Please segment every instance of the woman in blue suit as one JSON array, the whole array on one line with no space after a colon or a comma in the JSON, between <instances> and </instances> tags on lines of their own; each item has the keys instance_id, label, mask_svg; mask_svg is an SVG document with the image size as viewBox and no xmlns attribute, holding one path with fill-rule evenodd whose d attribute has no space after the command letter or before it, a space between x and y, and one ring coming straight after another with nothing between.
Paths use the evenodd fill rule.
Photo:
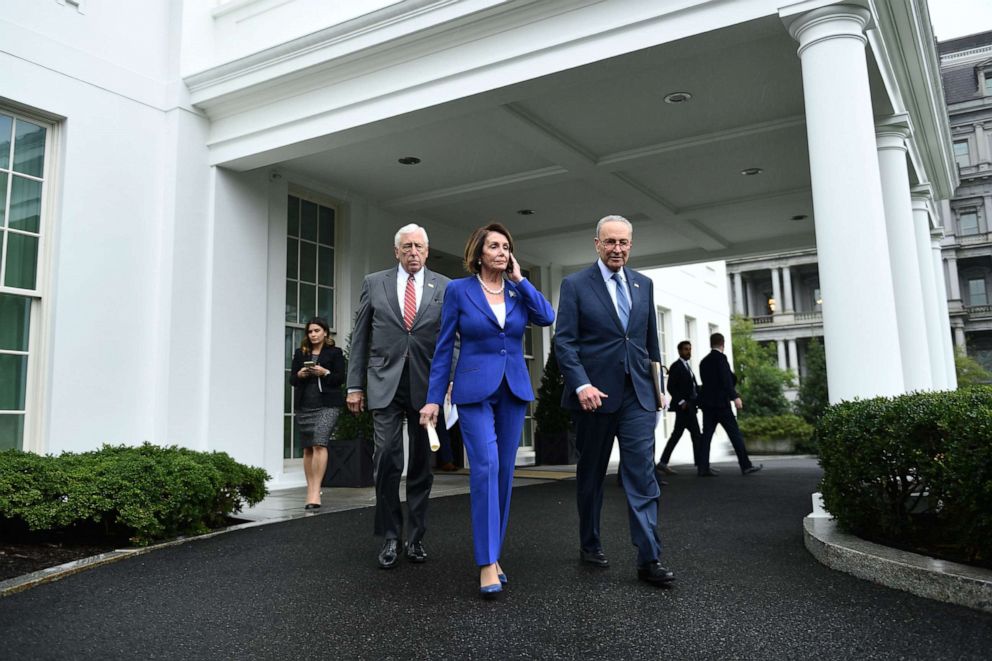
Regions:
<instances>
[{"instance_id":1,"label":"woman in blue suit","mask_svg":"<svg viewBox=\"0 0 992 661\"><path fill-rule=\"evenodd\" d=\"M554 320L554 311L546 299L525 279L512 255L513 240L506 228L497 222L476 230L467 241L464 266L473 275L450 282L445 292L440 330L431 369L427 403L421 410L420 424L436 424L439 409L447 391L456 335L461 341L451 392L451 402L458 406L461 432L471 466L471 506L475 560L480 569L480 593L487 598L501 591L507 577L498 563L507 525L515 459L528 403L535 398L523 354L523 337L527 323L548 327Z\"/></svg>"}]
</instances>

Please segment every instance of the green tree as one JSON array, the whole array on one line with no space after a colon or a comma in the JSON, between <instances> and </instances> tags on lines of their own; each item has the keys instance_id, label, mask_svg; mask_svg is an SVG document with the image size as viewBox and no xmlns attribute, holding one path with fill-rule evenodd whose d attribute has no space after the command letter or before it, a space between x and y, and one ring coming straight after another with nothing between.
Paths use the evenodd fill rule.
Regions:
<instances>
[{"instance_id":1,"label":"green tree","mask_svg":"<svg viewBox=\"0 0 992 661\"><path fill-rule=\"evenodd\" d=\"M805 419L809 424L815 424L819 419L829 404L826 366L824 346L818 338L813 338L808 345L806 355L806 373L800 384L798 396L795 407L796 413Z\"/></svg>"},{"instance_id":2,"label":"green tree","mask_svg":"<svg viewBox=\"0 0 992 661\"><path fill-rule=\"evenodd\" d=\"M958 386L959 388L992 383L992 372L987 371L976 359L967 355L961 348L955 348L955 364Z\"/></svg>"},{"instance_id":3,"label":"green tree","mask_svg":"<svg viewBox=\"0 0 992 661\"><path fill-rule=\"evenodd\" d=\"M776 349L771 345L763 345L753 338L753 323L744 317L733 317L731 326L732 344L736 376L738 380L737 389L745 405L741 413L741 417L757 417L781 415L791 412L789 403L784 394L784 388L793 383L792 372L777 367Z\"/></svg>"}]
</instances>

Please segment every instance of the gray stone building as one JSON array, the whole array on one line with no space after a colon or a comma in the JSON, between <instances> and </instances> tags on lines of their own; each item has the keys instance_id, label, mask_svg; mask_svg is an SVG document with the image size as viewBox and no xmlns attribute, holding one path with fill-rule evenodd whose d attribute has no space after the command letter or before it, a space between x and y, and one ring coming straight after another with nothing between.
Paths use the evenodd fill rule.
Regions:
<instances>
[{"instance_id":1,"label":"gray stone building","mask_svg":"<svg viewBox=\"0 0 992 661\"><path fill-rule=\"evenodd\" d=\"M941 203L940 216L943 228L932 233L935 248L939 247L946 283L946 304L954 345L992 370L992 30L938 43L942 78L960 184L952 198ZM793 370L800 381L805 372L805 355L810 337L823 337L819 278L815 249L771 254L727 261L731 311L753 320L755 336L760 342L776 342L780 368ZM804 216L795 216L793 222L812 222Z\"/></svg>"}]
</instances>

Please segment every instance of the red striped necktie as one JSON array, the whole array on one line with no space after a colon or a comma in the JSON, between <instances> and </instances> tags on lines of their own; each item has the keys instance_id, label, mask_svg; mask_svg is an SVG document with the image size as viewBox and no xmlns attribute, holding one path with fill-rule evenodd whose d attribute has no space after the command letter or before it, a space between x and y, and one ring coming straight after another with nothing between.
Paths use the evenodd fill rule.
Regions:
<instances>
[{"instance_id":1,"label":"red striped necktie","mask_svg":"<svg viewBox=\"0 0 992 661\"><path fill-rule=\"evenodd\" d=\"M415 275L409 274L404 296L404 312L403 316L406 329L408 330L412 329L414 319L416 315L416 303L415 280Z\"/></svg>"}]
</instances>

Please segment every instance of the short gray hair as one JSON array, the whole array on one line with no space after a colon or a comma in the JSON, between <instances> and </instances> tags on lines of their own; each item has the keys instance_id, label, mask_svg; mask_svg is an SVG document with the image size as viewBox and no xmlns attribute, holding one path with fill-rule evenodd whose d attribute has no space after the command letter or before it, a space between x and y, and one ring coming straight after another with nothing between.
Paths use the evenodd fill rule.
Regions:
<instances>
[{"instance_id":1,"label":"short gray hair","mask_svg":"<svg viewBox=\"0 0 992 661\"><path fill-rule=\"evenodd\" d=\"M394 247L399 248L401 243L401 235L408 234L418 231L423 233L425 245L429 245L429 241L426 230L421 226L414 223L410 223L400 228L394 236Z\"/></svg>"},{"instance_id":2,"label":"short gray hair","mask_svg":"<svg viewBox=\"0 0 992 661\"><path fill-rule=\"evenodd\" d=\"M602 218L597 222L595 236L598 239L602 225L609 222L617 222L625 224L632 233L632 225L625 217L614 214L612 215L608 215Z\"/></svg>"}]
</instances>

